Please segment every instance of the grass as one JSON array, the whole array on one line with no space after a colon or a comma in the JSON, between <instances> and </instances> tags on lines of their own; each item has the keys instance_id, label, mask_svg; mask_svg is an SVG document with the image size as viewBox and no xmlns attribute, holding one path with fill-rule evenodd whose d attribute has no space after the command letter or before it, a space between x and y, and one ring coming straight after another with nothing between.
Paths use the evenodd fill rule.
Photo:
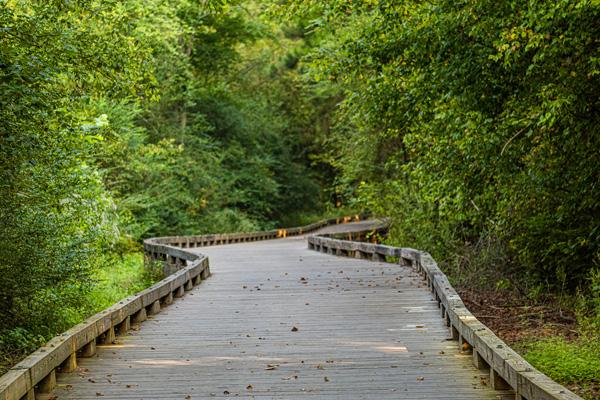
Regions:
<instances>
[{"instance_id":1,"label":"grass","mask_svg":"<svg viewBox=\"0 0 600 400\"><path fill-rule=\"evenodd\" d=\"M97 270L92 278L94 282L91 290L86 293L82 307L72 308L64 307L54 310L55 314L60 316L61 326L66 329L82 321L86 318L116 303L126 297L142 290L161 279L159 270L149 270L145 267L142 253L136 252L122 255L111 255L101 262L102 267ZM33 333L26 328L17 327L0 335L0 375L4 374L7 370L20 361L37 348L51 338Z\"/></svg>"},{"instance_id":2,"label":"grass","mask_svg":"<svg viewBox=\"0 0 600 400\"><path fill-rule=\"evenodd\" d=\"M554 337L543 340L525 344L524 348L525 352L525 357L532 365L541 370L553 379L570 384L587 381L600 380L600 356L598 350L600 347L600 339L585 338L570 342L560 337Z\"/></svg>"},{"instance_id":3,"label":"grass","mask_svg":"<svg viewBox=\"0 0 600 400\"><path fill-rule=\"evenodd\" d=\"M143 253L130 253L122 256L114 257L112 262L106 263L106 266L98 270L94 278L97 283L89 294L89 312L92 313L100 311L112 305L122 299L146 288L161 279L157 271L148 271L144 266Z\"/></svg>"},{"instance_id":4,"label":"grass","mask_svg":"<svg viewBox=\"0 0 600 400\"><path fill-rule=\"evenodd\" d=\"M524 354L524 358L536 368L554 380L568 387L586 399L596 399L599 393L600 385L600 336L582 336L574 340L568 340L562 337L554 337L522 343L519 346Z\"/></svg>"}]
</instances>

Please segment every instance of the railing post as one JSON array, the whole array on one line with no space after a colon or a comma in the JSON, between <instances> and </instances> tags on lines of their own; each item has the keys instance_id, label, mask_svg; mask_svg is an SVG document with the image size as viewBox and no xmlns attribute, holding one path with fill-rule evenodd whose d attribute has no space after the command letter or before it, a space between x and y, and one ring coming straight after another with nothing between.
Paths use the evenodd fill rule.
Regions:
<instances>
[{"instance_id":1,"label":"railing post","mask_svg":"<svg viewBox=\"0 0 600 400\"><path fill-rule=\"evenodd\" d=\"M162 304L167 305L169 305L173 303L173 299L174 297L172 292L169 292L162 300Z\"/></svg>"},{"instance_id":2,"label":"railing post","mask_svg":"<svg viewBox=\"0 0 600 400\"><path fill-rule=\"evenodd\" d=\"M133 323L139 324L140 323L146 320L147 318L146 308L144 307L143 307L133 315Z\"/></svg>"},{"instance_id":3,"label":"railing post","mask_svg":"<svg viewBox=\"0 0 600 400\"><path fill-rule=\"evenodd\" d=\"M492 368L490 368L490 385L492 389L497 390L508 390L512 389L508 383Z\"/></svg>"},{"instance_id":4,"label":"railing post","mask_svg":"<svg viewBox=\"0 0 600 400\"><path fill-rule=\"evenodd\" d=\"M50 395L56 387L56 371L52 370L48 375L39 382L37 391L35 392L36 397L41 397L45 395Z\"/></svg>"},{"instance_id":5,"label":"railing post","mask_svg":"<svg viewBox=\"0 0 600 400\"><path fill-rule=\"evenodd\" d=\"M160 310L161 306L160 307L160 302L161 301L157 300L153 302L148 311L147 314L151 315L156 314L161 311Z\"/></svg>"},{"instance_id":6,"label":"railing post","mask_svg":"<svg viewBox=\"0 0 600 400\"><path fill-rule=\"evenodd\" d=\"M81 357L88 358L93 357L96 353L96 338L95 338L90 341L90 342L83 346L83 347L81 351Z\"/></svg>"},{"instance_id":7,"label":"railing post","mask_svg":"<svg viewBox=\"0 0 600 400\"><path fill-rule=\"evenodd\" d=\"M76 352L72 352L62 364L61 362L60 371L64 373L69 373L75 371L77 368L77 361Z\"/></svg>"},{"instance_id":8,"label":"railing post","mask_svg":"<svg viewBox=\"0 0 600 400\"><path fill-rule=\"evenodd\" d=\"M111 344L115 342L116 338L115 331L114 327L111 326L105 333L102 342L102 344Z\"/></svg>"},{"instance_id":9,"label":"railing post","mask_svg":"<svg viewBox=\"0 0 600 400\"><path fill-rule=\"evenodd\" d=\"M122 335L127 332L131 329L131 318L132 317L128 316L117 326L119 336L120 335Z\"/></svg>"},{"instance_id":10,"label":"railing post","mask_svg":"<svg viewBox=\"0 0 600 400\"><path fill-rule=\"evenodd\" d=\"M382 255L376 252L374 252L372 256L372 260L378 262L384 262L386 261L385 256Z\"/></svg>"},{"instance_id":11,"label":"railing post","mask_svg":"<svg viewBox=\"0 0 600 400\"><path fill-rule=\"evenodd\" d=\"M473 363L474 367L478 369L478 370L487 371L491 368L490 367L489 365L483 358L477 350L473 350Z\"/></svg>"}]
</instances>

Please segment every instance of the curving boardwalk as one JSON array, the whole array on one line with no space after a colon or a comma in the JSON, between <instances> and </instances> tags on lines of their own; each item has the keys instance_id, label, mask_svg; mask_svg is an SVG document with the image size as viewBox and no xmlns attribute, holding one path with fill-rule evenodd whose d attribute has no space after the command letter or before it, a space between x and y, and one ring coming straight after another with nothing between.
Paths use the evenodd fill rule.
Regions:
<instances>
[{"instance_id":1,"label":"curving boardwalk","mask_svg":"<svg viewBox=\"0 0 600 400\"><path fill-rule=\"evenodd\" d=\"M443 321L436 303L420 278L409 268L396 265L331 256L308 250L304 236L284 239L198 248L193 250L210 256L212 277L111 345L99 346L96 357L80 360L77 372L58 375L58 387L55 393L57 399L199 399L226 398L291 399L298 398L337 399L498 399L502 392L491 390L487 384L488 375L472 367L471 354L460 354ZM332 226L327 231L348 228Z\"/></svg>"}]
</instances>

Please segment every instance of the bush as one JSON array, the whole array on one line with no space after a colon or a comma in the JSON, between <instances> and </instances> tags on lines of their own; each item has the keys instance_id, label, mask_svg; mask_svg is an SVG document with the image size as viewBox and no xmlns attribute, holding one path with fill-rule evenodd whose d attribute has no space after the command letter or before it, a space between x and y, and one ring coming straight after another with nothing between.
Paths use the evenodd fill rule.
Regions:
<instances>
[{"instance_id":1,"label":"bush","mask_svg":"<svg viewBox=\"0 0 600 400\"><path fill-rule=\"evenodd\" d=\"M345 97L337 111L337 123L327 143L331 153L330 162L341 173L336 182L366 208L393 217L392 240L401 245L422 248L449 265L477 266L477 258L484 257L502 274L507 267L519 277L511 282L523 291L540 285L573 293L594 266L600 265L600 172L598 160L600 114L596 95L600 90L600 50L595 44L600 36L600 3L591 1L520 2L477 0L458 3L450 0L391 2L348 2L330 1L286 2L283 6L293 20L309 17L319 43L310 56L309 78L336 89Z\"/></svg>"}]
</instances>

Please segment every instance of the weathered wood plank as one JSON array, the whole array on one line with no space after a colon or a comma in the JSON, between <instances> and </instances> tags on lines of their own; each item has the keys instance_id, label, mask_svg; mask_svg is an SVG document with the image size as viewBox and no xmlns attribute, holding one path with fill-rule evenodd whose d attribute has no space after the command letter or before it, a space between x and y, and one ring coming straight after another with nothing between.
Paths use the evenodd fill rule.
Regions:
<instances>
[{"instance_id":1,"label":"weathered wood plank","mask_svg":"<svg viewBox=\"0 0 600 400\"><path fill-rule=\"evenodd\" d=\"M213 276L139 327L134 326L129 335L120 337L115 345L97 346L96 357L79 359L78 372L58 375L58 399L136 399L269 398L287 399L305 397L332 399L496 399L499 394L486 385L488 375L472 367L470 354L458 353L435 300L420 277L410 268L388 264L330 256L307 250L303 237L198 248L198 252L209 255Z\"/></svg>"}]
</instances>

